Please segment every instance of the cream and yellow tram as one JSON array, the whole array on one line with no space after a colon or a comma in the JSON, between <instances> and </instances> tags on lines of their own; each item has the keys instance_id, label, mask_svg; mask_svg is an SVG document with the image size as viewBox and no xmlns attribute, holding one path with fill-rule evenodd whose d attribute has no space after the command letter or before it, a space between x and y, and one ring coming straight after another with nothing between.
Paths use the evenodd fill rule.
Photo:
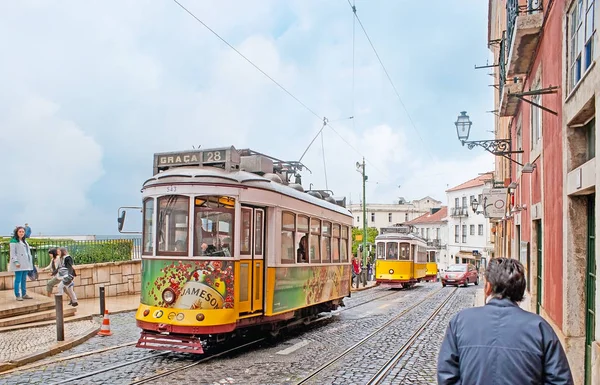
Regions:
<instances>
[{"instance_id":1,"label":"cream and yellow tram","mask_svg":"<svg viewBox=\"0 0 600 385\"><path fill-rule=\"evenodd\" d=\"M140 305L136 314L137 325L143 330L137 346L145 348L203 353L203 346L222 341L253 326L274 333L284 327L314 321L319 313L336 309L350 293L351 269L349 254L352 217L341 201L336 201L324 191L303 191L298 173L303 166L296 162L284 162L250 150L240 150L231 147L190 152L154 154L154 176L143 184L142 284ZM288 182L292 176L296 178L294 183Z\"/></svg>"},{"instance_id":2,"label":"cream and yellow tram","mask_svg":"<svg viewBox=\"0 0 600 385\"><path fill-rule=\"evenodd\" d=\"M427 244L425 240L412 232L410 226L396 226L381 229L381 234L375 238L376 246L376 280L379 285L385 287L408 288L425 279L427 274L427 257L426 248Z\"/></svg>"}]
</instances>

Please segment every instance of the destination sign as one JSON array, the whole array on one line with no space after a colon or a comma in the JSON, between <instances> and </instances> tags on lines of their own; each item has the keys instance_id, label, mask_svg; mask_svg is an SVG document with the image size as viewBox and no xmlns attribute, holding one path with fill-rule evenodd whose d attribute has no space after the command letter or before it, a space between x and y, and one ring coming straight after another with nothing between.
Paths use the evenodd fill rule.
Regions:
<instances>
[{"instance_id":1,"label":"destination sign","mask_svg":"<svg viewBox=\"0 0 600 385\"><path fill-rule=\"evenodd\" d=\"M192 152L173 153L167 154L157 154L158 160L157 164L159 167L180 165L193 164L198 164L202 162L202 152L196 151Z\"/></svg>"},{"instance_id":2,"label":"destination sign","mask_svg":"<svg viewBox=\"0 0 600 385\"><path fill-rule=\"evenodd\" d=\"M226 148L222 148L199 150L175 152L157 153L154 154L154 174L173 167L188 166L215 166L228 169L235 169L239 167L240 156L233 146Z\"/></svg>"},{"instance_id":3,"label":"destination sign","mask_svg":"<svg viewBox=\"0 0 600 385\"><path fill-rule=\"evenodd\" d=\"M392 233L409 234L410 232L410 226L396 226L392 227L389 227L381 228L381 234Z\"/></svg>"}]
</instances>

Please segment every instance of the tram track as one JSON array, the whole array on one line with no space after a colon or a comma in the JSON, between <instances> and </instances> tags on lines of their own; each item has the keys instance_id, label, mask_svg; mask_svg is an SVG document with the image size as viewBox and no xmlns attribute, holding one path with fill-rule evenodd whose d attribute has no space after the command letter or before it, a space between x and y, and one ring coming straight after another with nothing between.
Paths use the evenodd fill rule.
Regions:
<instances>
[{"instance_id":1,"label":"tram track","mask_svg":"<svg viewBox=\"0 0 600 385\"><path fill-rule=\"evenodd\" d=\"M459 288L454 288L453 292L450 294L422 324L396 352L386 363L367 383L367 385L377 385L382 384L389 374L396 366L406 353L413 345L426 328L430 325L435 318L442 310L445 306L454 296Z\"/></svg>"},{"instance_id":2,"label":"tram track","mask_svg":"<svg viewBox=\"0 0 600 385\"><path fill-rule=\"evenodd\" d=\"M417 308L432 297L441 292L445 288L441 288L429 294L419 301L405 309L376 329L368 335L350 347L345 350L340 354L324 364L320 367L298 382L295 385L307 384L310 380L316 379L316 377L335 365L343 359L367 343L371 341L373 337L378 335L391 325L396 322L408 313ZM369 381L381 381L410 347L435 316L439 313L446 303L456 294L457 288L453 288L449 295L443 300L441 304L437 306L432 315L427 318L414 333L413 332L407 341L393 357L387 361L383 368L379 370L375 376ZM369 384L378 384L381 382L369 382Z\"/></svg>"}]
</instances>

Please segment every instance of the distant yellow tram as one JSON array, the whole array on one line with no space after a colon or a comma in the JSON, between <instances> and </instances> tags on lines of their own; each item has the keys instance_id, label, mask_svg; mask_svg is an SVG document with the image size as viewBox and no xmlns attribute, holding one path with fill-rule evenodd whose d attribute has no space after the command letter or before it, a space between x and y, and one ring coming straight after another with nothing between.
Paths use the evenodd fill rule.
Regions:
<instances>
[{"instance_id":1,"label":"distant yellow tram","mask_svg":"<svg viewBox=\"0 0 600 385\"><path fill-rule=\"evenodd\" d=\"M417 283L427 279L428 273L427 242L422 238L411 232L411 226L395 226L381 229L382 233L376 237L376 280L378 284L384 287L406 288L414 286ZM437 273L437 265L435 268Z\"/></svg>"}]
</instances>

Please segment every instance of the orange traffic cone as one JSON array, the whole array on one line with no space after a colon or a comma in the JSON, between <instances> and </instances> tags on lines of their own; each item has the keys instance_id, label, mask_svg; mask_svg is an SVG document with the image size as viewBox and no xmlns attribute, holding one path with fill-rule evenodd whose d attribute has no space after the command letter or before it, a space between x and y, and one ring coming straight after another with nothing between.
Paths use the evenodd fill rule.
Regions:
<instances>
[{"instance_id":1,"label":"orange traffic cone","mask_svg":"<svg viewBox=\"0 0 600 385\"><path fill-rule=\"evenodd\" d=\"M105 309L104 317L103 320L101 328L97 335L102 336L109 336L113 334L110 330L110 322L108 317L108 313L109 314L107 309Z\"/></svg>"}]
</instances>

